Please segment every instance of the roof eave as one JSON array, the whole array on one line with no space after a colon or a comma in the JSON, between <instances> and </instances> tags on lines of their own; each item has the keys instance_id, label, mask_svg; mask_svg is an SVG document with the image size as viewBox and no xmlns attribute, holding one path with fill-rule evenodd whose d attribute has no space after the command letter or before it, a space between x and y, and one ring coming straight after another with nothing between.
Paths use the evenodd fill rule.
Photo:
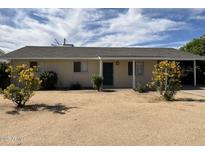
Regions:
<instances>
[{"instance_id":1,"label":"roof eave","mask_svg":"<svg viewBox=\"0 0 205 154\"><path fill-rule=\"evenodd\" d=\"M167 57L101 57L102 60L114 60L112 59L117 60L178 60L183 61L198 60L205 60L205 57L201 57L185 58L175 58L171 57L173 58Z\"/></svg>"},{"instance_id":2,"label":"roof eave","mask_svg":"<svg viewBox=\"0 0 205 154\"><path fill-rule=\"evenodd\" d=\"M205 60L205 57L201 57L185 58L178 58L162 57L103 57L99 56L97 57L14 57L16 58L12 57L2 58L0 56L0 59L7 60L100 60L98 59L105 60L178 60L182 61L199 60Z\"/></svg>"}]
</instances>

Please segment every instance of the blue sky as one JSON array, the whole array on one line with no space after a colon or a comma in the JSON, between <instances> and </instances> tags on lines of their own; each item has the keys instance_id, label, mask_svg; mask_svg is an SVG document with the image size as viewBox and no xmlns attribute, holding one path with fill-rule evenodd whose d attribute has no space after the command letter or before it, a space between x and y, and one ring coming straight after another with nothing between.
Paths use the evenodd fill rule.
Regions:
<instances>
[{"instance_id":1,"label":"blue sky","mask_svg":"<svg viewBox=\"0 0 205 154\"><path fill-rule=\"evenodd\" d=\"M54 43L56 38L61 43L63 42L63 38L67 38L67 43L71 43L77 46L94 46L117 47L129 47L133 46L138 47L171 47L178 48L188 41L205 34L205 9L0 9L0 48L6 51L10 51L28 45L50 45Z\"/></svg>"}]
</instances>

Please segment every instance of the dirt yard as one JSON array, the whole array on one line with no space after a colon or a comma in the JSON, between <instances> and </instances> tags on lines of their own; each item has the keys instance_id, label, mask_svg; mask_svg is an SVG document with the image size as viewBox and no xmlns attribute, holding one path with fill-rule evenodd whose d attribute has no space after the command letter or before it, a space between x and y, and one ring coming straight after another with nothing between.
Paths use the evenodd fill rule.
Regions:
<instances>
[{"instance_id":1,"label":"dirt yard","mask_svg":"<svg viewBox=\"0 0 205 154\"><path fill-rule=\"evenodd\" d=\"M122 90L102 92L99 93L93 90L84 90L80 91L44 91L36 92L36 94L31 100L25 109L19 111L14 108L14 104L0 96L0 145L205 145L205 97L194 95L188 93L180 92L176 97L174 102L166 103L160 99L158 94L154 92L140 94L131 90Z\"/></svg>"}]
</instances>

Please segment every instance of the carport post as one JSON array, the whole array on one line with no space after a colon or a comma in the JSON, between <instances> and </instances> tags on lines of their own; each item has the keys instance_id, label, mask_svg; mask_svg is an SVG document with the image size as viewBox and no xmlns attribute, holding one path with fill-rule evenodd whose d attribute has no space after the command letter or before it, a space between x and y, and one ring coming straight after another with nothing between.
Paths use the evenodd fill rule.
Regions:
<instances>
[{"instance_id":1,"label":"carport post","mask_svg":"<svg viewBox=\"0 0 205 154\"><path fill-rule=\"evenodd\" d=\"M98 56L99 60L99 76L102 77L103 77L103 63L101 58L99 57Z\"/></svg>"},{"instance_id":2,"label":"carport post","mask_svg":"<svg viewBox=\"0 0 205 154\"><path fill-rule=\"evenodd\" d=\"M196 60L193 61L194 74L194 86L196 86Z\"/></svg>"},{"instance_id":3,"label":"carport post","mask_svg":"<svg viewBox=\"0 0 205 154\"><path fill-rule=\"evenodd\" d=\"M136 78L135 73L136 75L135 70L136 72L135 65L135 60L133 60L133 68L132 66L133 70L132 72L133 78L133 83L132 84L134 90L136 87Z\"/></svg>"}]
</instances>

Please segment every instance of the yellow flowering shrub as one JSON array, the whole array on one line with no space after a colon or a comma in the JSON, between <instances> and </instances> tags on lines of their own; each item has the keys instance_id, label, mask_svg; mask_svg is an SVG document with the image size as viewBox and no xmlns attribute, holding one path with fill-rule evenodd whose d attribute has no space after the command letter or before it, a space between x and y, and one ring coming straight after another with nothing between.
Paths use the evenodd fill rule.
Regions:
<instances>
[{"instance_id":1,"label":"yellow flowering shrub","mask_svg":"<svg viewBox=\"0 0 205 154\"><path fill-rule=\"evenodd\" d=\"M38 90L40 88L41 82L41 81L37 75L38 68L34 66L33 68L26 68L28 67L24 64L13 67L14 66L9 66L7 70L5 71L9 73L9 77L13 80L15 80L15 84L12 84L2 91L3 94L6 99L9 99L16 103L18 107L23 107L28 100L32 97L33 93L34 90Z\"/></svg>"},{"instance_id":2,"label":"yellow flowering shrub","mask_svg":"<svg viewBox=\"0 0 205 154\"><path fill-rule=\"evenodd\" d=\"M176 92L180 90L181 86L181 80L180 82L181 74L181 69L178 62L173 61L162 61L160 62L154 66L153 77L151 84L151 86L153 86L157 88L157 90L159 90L161 95L167 100L172 100L173 96L177 93Z\"/></svg>"}]
</instances>

